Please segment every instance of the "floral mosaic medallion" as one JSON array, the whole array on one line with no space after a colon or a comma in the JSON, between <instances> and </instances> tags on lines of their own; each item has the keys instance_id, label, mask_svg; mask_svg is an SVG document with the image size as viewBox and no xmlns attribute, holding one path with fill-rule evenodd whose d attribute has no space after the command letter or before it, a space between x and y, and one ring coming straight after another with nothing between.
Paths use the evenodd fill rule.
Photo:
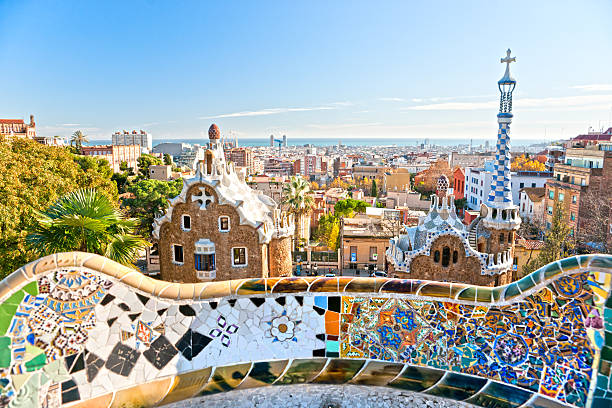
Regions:
<instances>
[{"instance_id":1,"label":"floral mosaic medallion","mask_svg":"<svg viewBox=\"0 0 612 408\"><path fill-rule=\"evenodd\" d=\"M298 341L295 335L296 327L301 321L291 321L287 315L286 311L283 311L282 315L275 318L270 322L267 323L270 327L266 334L271 337L273 337L273 342L277 342L292 341L296 342Z\"/></svg>"},{"instance_id":2,"label":"floral mosaic medallion","mask_svg":"<svg viewBox=\"0 0 612 408\"><path fill-rule=\"evenodd\" d=\"M493 346L495 354L500 361L506 364L513 366L519 365L525 361L528 355L528 348L526 342L520 336L505 333L497 337Z\"/></svg>"}]
</instances>

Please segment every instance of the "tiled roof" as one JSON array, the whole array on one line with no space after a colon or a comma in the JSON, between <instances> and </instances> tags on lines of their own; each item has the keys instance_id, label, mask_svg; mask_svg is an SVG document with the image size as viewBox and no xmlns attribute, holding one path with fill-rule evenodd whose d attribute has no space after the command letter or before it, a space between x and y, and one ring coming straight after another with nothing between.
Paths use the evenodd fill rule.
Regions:
<instances>
[{"instance_id":1,"label":"tiled roof","mask_svg":"<svg viewBox=\"0 0 612 408\"><path fill-rule=\"evenodd\" d=\"M530 240L522 238L519 238L518 243L518 244L526 249L531 250L541 250L544 246L545 245L544 241L536 240Z\"/></svg>"},{"instance_id":2,"label":"tiled roof","mask_svg":"<svg viewBox=\"0 0 612 408\"><path fill-rule=\"evenodd\" d=\"M543 200L545 195L546 189L545 187L527 187L522 189L528 196L530 201L534 202L535 203L539 202Z\"/></svg>"},{"instance_id":3,"label":"tiled roof","mask_svg":"<svg viewBox=\"0 0 612 408\"><path fill-rule=\"evenodd\" d=\"M0 124L24 124L24 121L21 119L0 119Z\"/></svg>"}]
</instances>

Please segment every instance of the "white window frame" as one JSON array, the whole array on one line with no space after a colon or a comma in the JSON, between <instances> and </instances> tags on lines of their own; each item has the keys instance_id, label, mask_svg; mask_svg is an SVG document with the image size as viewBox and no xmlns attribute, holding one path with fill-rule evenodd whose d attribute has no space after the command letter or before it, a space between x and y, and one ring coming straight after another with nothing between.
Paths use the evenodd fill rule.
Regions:
<instances>
[{"instance_id":1,"label":"white window frame","mask_svg":"<svg viewBox=\"0 0 612 408\"><path fill-rule=\"evenodd\" d=\"M231 250L231 255L232 267L239 268L243 268L248 266L248 247L244 247L240 246L242 247L232 247ZM244 248L245 252L245 264L237 264L235 263L234 252L235 249L241 249L239 248Z\"/></svg>"},{"instance_id":2,"label":"white window frame","mask_svg":"<svg viewBox=\"0 0 612 408\"><path fill-rule=\"evenodd\" d=\"M216 261L217 263L216 254L216 248L215 243L207 239L199 239L195 244L194 255L215 255L215 269L210 271L196 271L196 275L198 280L211 280L216 278Z\"/></svg>"},{"instance_id":3,"label":"white window frame","mask_svg":"<svg viewBox=\"0 0 612 408\"><path fill-rule=\"evenodd\" d=\"M229 216L219 216L218 221L218 230L221 232L229 232L231 229L231 220ZM221 226L221 219L223 218L227 218L228 225L228 229L226 230L222 229Z\"/></svg>"},{"instance_id":4,"label":"white window frame","mask_svg":"<svg viewBox=\"0 0 612 408\"><path fill-rule=\"evenodd\" d=\"M184 246L180 244L173 244L171 245L172 255L172 262L177 265L182 265L184 264L185 254ZM175 247L178 246L182 248L183 257L183 261L181 262L176 261L175 258Z\"/></svg>"},{"instance_id":5,"label":"white window frame","mask_svg":"<svg viewBox=\"0 0 612 408\"><path fill-rule=\"evenodd\" d=\"M191 216L188 214L183 214L181 217L181 229L184 231L190 231L191 229L191 225L192 225L191 221ZM190 225L190 227L186 229L184 223L185 217L189 217Z\"/></svg>"}]
</instances>

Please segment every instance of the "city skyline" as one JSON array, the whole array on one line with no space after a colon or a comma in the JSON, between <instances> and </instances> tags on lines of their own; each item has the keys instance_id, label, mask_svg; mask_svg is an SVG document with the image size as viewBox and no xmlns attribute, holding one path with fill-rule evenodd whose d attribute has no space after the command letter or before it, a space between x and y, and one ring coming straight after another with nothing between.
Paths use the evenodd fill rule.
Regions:
<instances>
[{"instance_id":1,"label":"city skyline","mask_svg":"<svg viewBox=\"0 0 612 408\"><path fill-rule=\"evenodd\" d=\"M210 123L217 123L226 132L244 140L286 134L291 138L329 139L368 138L384 139L417 138L495 139L495 116L498 104L495 82L503 75L503 64L496 64L509 46L518 59L512 70L518 81L514 106L517 118L513 126L513 140L545 140L568 138L587 131L589 126L599 129L612 126L612 87L607 70L612 57L602 51L612 46L612 31L604 18L612 12L610 3L592 2L578 6L552 7L553 3L512 3L513 31L499 28L507 3L473 5L472 10L453 3L434 6L398 4L377 6L366 3L300 6L280 3L248 4L232 8L217 4L183 3L171 6L154 2L44 6L28 1L0 3L0 45L7 55L27 54L27 58L8 58L0 68L8 98L0 101L3 117L25 118L34 113L40 135L67 135L80 128L94 140L107 140L115 130L145 129L157 140L204 138ZM562 30L582 23L581 30Z\"/></svg>"}]
</instances>

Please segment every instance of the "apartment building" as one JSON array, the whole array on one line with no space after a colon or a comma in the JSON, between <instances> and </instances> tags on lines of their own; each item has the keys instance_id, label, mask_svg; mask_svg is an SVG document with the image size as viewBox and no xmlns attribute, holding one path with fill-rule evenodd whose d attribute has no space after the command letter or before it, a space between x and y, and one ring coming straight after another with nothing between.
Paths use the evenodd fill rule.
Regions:
<instances>
[{"instance_id":1,"label":"apartment building","mask_svg":"<svg viewBox=\"0 0 612 408\"><path fill-rule=\"evenodd\" d=\"M226 160L233 162L237 166L246 168L248 175L255 174L255 168L253 160L254 159L252 149L243 147L234 147L229 149L225 149L225 156Z\"/></svg>"},{"instance_id":2,"label":"apartment building","mask_svg":"<svg viewBox=\"0 0 612 408\"><path fill-rule=\"evenodd\" d=\"M98 157L107 160L113 172L121 172L120 167L122 162L126 162L128 167L133 169L136 173L138 166L137 161L141 154L141 145L95 145L93 146L82 146L81 151L83 155Z\"/></svg>"},{"instance_id":3,"label":"apartment building","mask_svg":"<svg viewBox=\"0 0 612 408\"><path fill-rule=\"evenodd\" d=\"M124 130L121 132L117 132L113 133L112 138L112 145L138 145L142 148L144 153L152 152L153 147L152 144L152 135L147 132L143 130L138 131L134 130L131 132Z\"/></svg>"},{"instance_id":4,"label":"apartment building","mask_svg":"<svg viewBox=\"0 0 612 408\"><path fill-rule=\"evenodd\" d=\"M480 205L486 201L491 189L491 183L494 173L492 162L486 162L484 168L465 168L465 180L464 195L467 200L467 204L471 209L476 210L480 209ZM547 181L553 174L552 172L524 171L511 172L511 189L513 202L520 203L520 190L527 187L533 188L544 187Z\"/></svg>"},{"instance_id":5,"label":"apartment building","mask_svg":"<svg viewBox=\"0 0 612 408\"><path fill-rule=\"evenodd\" d=\"M602 195L606 195L612 199L612 158L612 143L597 143L595 144L587 144L587 147L567 148L565 155L565 163L555 165L553 178L548 180L546 187L545 199L546 217L547 225L551 225L555 206L560 202L565 210L565 221L572 229L573 234L580 228L580 218L584 217L586 209L582 202L587 192L594 192Z\"/></svg>"}]
</instances>

